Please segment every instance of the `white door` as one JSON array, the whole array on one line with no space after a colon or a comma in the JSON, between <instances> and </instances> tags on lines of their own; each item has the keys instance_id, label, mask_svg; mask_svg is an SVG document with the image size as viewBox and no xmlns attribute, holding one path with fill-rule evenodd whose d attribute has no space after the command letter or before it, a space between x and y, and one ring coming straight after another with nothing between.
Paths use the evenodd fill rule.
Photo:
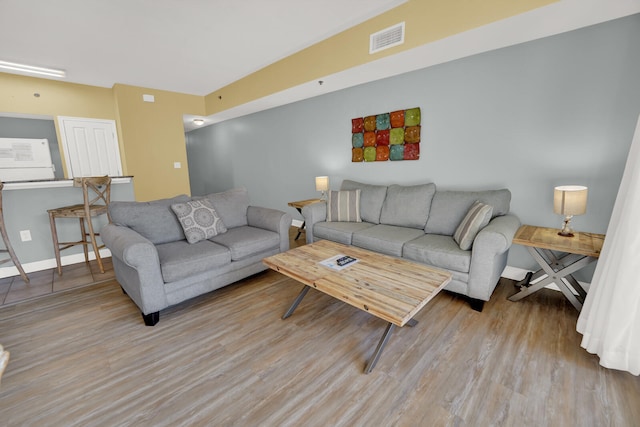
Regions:
<instances>
[{"instance_id":1,"label":"white door","mask_svg":"<svg viewBox=\"0 0 640 427\"><path fill-rule=\"evenodd\" d=\"M122 170L115 121L111 120L92 119L69 117L58 117L59 126L66 165L68 174L68 178L88 176L122 176Z\"/></svg>"}]
</instances>

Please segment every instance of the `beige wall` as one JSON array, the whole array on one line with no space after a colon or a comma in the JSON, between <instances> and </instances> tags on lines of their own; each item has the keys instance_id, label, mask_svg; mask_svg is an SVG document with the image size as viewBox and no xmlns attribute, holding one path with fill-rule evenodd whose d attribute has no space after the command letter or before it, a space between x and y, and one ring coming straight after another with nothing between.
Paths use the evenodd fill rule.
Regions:
<instances>
[{"instance_id":1,"label":"beige wall","mask_svg":"<svg viewBox=\"0 0 640 427\"><path fill-rule=\"evenodd\" d=\"M107 119L116 120L116 114L112 90L105 88L23 76L4 73L0 73L0 112L5 113L35 114L53 116L68 116ZM36 92L40 97L33 96Z\"/></svg>"},{"instance_id":2,"label":"beige wall","mask_svg":"<svg viewBox=\"0 0 640 427\"><path fill-rule=\"evenodd\" d=\"M126 160L125 174L134 175L134 185L136 200L143 201L169 197L179 194L190 194L190 189L183 121L183 114L203 115L204 111L204 97L116 84L113 90L119 122L119 131L121 143L121 153ZM156 100L152 103L143 101L143 94L153 95ZM182 167L178 169L174 168L174 162L180 162Z\"/></svg>"},{"instance_id":3,"label":"beige wall","mask_svg":"<svg viewBox=\"0 0 640 427\"><path fill-rule=\"evenodd\" d=\"M182 193L190 194L190 189L183 121L183 114L210 115L324 76L328 75L482 25L522 13L558 0L486 0L480 1L458 0L410 0L400 6L357 26L280 61L204 97L117 84L112 88L102 88L43 79L0 73L0 113L10 113L97 118L116 120L124 172L134 176L135 198L140 201L168 197ZM368 54L369 34L401 22L406 21L405 44L373 55ZM142 94L155 95L155 103L142 102ZM180 162L183 168L175 169L174 162Z\"/></svg>"},{"instance_id":4,"label":"beige wall","mask_svg":"<svg viewBox=\"0 0 640 427\"><path fill-rule=\"evenodd\" d=\"M400 6L275 63L206 96L206 114L211 115L319 78L352 68L369 62L432 42L443 38L528 11L559 0L486 0L480 1L458 0L410 0ZM406 23L405 44L390 48L373 55L369 55L369 35L403 21Z\"/></svg>"},{"instance_id":5,"label":"beige wall","mask_svg":"<svg viewBox=\"0 0 640 427\"><path fill-rule=\"evenodd\" d=\"M55 120L59 116L67 116L116 120L124 174L134 176L134 191L137 200L151 200L190 192L183 121L183 114L204 115L204 101L203 97L116 84L113 89L96 87L51 80L0 73L0 113L8 113L52 116ZM142 102L142 93L155 95L155 103ZM173 162L181 162L182 168L174 169ZM55 121L59 141L61 141L57 120Z\"/></svg>"}]
</instances>

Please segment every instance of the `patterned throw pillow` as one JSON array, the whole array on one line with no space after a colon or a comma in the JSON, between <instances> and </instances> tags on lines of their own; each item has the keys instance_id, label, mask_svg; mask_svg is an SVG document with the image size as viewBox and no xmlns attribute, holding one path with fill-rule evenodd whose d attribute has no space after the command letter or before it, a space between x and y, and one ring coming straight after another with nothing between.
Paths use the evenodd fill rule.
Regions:
<instances>
[{"instance_id":1,"label":"patterned throw pillow","mask_svg":"<svg viewBox=\"0 0 640 427\"><path fill-rule=\"evenodd\" d=\"M171 208L176 215L182 226L187 241L191 244L210 238L227 231L226 227L208 199L201 199L171 205Z\"/></svg>"},{"instance_id":2,"label":"patterned throw pillow","mask_svg":"<svg viewBox=\"0 0 640 427\"><path fill-rule=\"evenodd\" d=\"M491 219L493 211L493 206L476 201L471 207L457 228L453 236L454 239L458 244L462 250L467 250L471 249L474 240L478 232L488 224Z\"/></svg>"},{"instance_id":3,"label":"patterned throw pillow","mask_svg":"<svg viewBox=\"0 0 640 427\"><path fill-rule=\"evenodd\" d=\"M360 189L353 190L331 191L328 193L326 222L362 222L360 214Z\"/></svg>"}]
</instances>

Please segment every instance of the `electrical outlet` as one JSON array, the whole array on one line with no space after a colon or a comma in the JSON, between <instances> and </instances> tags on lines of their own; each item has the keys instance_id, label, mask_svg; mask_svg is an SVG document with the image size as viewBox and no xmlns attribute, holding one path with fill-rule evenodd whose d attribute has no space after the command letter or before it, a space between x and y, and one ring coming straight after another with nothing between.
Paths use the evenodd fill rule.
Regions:
<instances>
[{"instance_id":1,"label":"electrical outlet","mask_svg":"<svg viewBox=\"0 0 640 427\"><path fill-rule=\"evenodd\" d=\"M20 233L21 240L22 242L31 241L32 239L31 235L30 230L21 230Z\"/></svg>"},{"instance_id":2,"label":"electrical outlet","mask_svg":"<svg viewBox=\"0 0 640 427\"><path fill-rule=\"evenodd\" d=\"M174 168L178 169L181 168L181 162L174 162Z\"/></svg>"}]
</instances>

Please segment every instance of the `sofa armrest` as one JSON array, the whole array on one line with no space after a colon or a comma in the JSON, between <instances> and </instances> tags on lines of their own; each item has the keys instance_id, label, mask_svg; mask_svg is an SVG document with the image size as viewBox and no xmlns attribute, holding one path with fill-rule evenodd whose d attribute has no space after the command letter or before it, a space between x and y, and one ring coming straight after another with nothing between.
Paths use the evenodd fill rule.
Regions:
<instances>
[{"instance_id":1,"label":"sofa armrest","mask_svg":"<svg viewBox=\"0 0 640 427\"><path fill-rule=\"evenodd\" d=\"M292 222L292 216L288 213L283 212L279 210L262 207L253 206L249 206L247 213L248 226L256 227L276 232L280 237L280 251L283 252L288 250L290 245L289 230Z\"/></svg>"},{"instance_id":2,"label":"sofa armrest","mask_svg":"<svg viewBox=\"0 0 640 427\"><path fill-rule=\"evenodd\" d=\"M322 201L320 202L314 203L304 206L302 210L302 214L304 218L305 226L306 240L307 244L313 243L314 239L313 232L313 227L315 223L320 222L326 221L326 212L327 208L326 201Z\"/></svg>"},{"instance_id":3,"label":"sofa armrest","mask_svg":"<svg viewBox=\"0 0 640 427\"><path fill-rule=\"evenodd\" d=\"M158 255L155 246L147 239L135 231L125 226L121 226L113 224L107 224L102 228L100 233L103 241L113 256L121 260L131 267L144 267L144 265L154 261L159 265Z\"/></svg>"},{"instance_id":4,"label":"sofa armrest","mask_svg":"<svg viewBox=\"0 0 640 427\"><path fill-rule=\"evenodd\" d=\"M508 252L515 234L521 224L518 218L512 213L492 219L490 223L478 233L473 243L468 285L468 297L488 301L506 265Z\"/></svg>"},{"instance_id":5,"label":"sofa armrest","mask_svg":"<svg viewBox=\"0 0 640 427\"><path fill-rule=\"evenodd\" d=\"M114 224L106 224L99 232L106 247L111 251L117 280L123 288L145 315L160 310L167 306L166 295L164 289L164 283L161 272L158 253L153 243L135 231L127 227Z\"/></svg>"}]
</instances>

